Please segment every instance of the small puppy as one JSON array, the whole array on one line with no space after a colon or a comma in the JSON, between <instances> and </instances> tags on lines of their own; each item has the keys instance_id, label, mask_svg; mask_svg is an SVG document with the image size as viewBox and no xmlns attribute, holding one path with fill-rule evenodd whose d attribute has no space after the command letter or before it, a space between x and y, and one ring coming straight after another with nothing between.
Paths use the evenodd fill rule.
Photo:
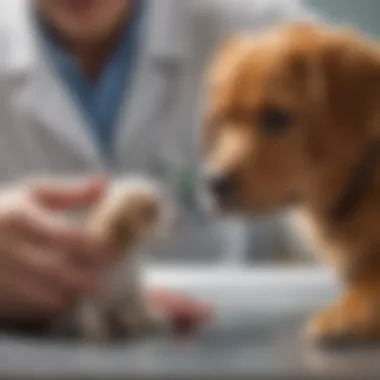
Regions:
<instances>
[{"instance_id":1,"label":"small puppy","mask_svg":"<svg viewBox=\"0 0 380 380\"><path fill-rule=\"evenodd\" d=\"M116 251L121 253L119 259L104 274L108 287L106 292L101 299L93 299L79 300L68 313L53 324L53 332L61 336L69 336L91 341L104 341L112 338L116 338L139 336L145 333L166 329L168 325L164 315L159 315L157 311L152 309L146 298L145 290L140 277L137 264L136 249L150 241L164 238L169 232L174 221L174 210L173 205L158 183L145 178L131 178L111 184L107 193L100 203L94 207L86 218L85 222L90 231L103 241L111 242Z\"/></svg>"},{"instance_id":2,"label":"small puppy","mask_svg":"<svg viewBox=\"0 0 380 380\"><path fill-rule=\"evenodd\" d=\"M225 212L254 215L273 212L289 206L298 206L306 230L319 241L324 255L342 279L346 289L341 299L314 317L309 324L308 333L313 339L325 341L335 340L380 339L380 108L380 51L376 44L350 31L309 24L291 24L253 36L236 36L224 45L213 61L207 78L205 119L203 129L205 185L216 208Z\"/></svg>"}]
</instances>

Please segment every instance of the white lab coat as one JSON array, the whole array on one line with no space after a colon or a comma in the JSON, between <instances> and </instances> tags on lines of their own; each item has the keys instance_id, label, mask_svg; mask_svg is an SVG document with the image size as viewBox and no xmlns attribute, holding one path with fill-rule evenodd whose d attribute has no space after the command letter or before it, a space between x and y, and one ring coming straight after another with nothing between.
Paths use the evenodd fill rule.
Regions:
<instances>
[{"instance_id":1,"label":"white lab coat","mask_svg":"<svg viewBox=\"0 0 380 380\"><path fill-rule=\"evenodd\" d=\"M0 8L0 181L6 182L37 174L79 174L110 170L116 175L139 171L159 172L175 183L178 172L182 173L196 164L197 154L195 139L199 116L200 88L203 72L210 56L223 37L231 33L247 28L254 32L277 23L289 20L309 18L309 14L294 0L150 0L147 12L145 33L143 37L137 72L130 91L126 96L114 141L114 156L112 164L106 165L80 111L40 48L31 23L28 10L29 0L1 0ZM214 243L218 240L213 234L221 230L214 225L207 230L197 222L175 243L185 245L194 251L218 251L222 248Z\"/></svg>"}]
</instances>

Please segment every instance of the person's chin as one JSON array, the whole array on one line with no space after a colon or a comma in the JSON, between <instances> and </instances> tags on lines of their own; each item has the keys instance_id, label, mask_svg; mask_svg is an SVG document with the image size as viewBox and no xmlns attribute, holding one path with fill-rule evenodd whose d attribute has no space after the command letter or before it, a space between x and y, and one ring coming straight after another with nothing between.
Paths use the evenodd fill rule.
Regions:
<instances>
[{"instance_id":1,"label":"person's chin","mask_svg":"<svg viewBox=\"0 0 380 380\"><path fill-rule=\"evenodd\" d=\"M85 43L90 43L94 41L97 41L102 38L109 33L109 28L104 27L93 21L79 20L75 20L75 23L72 19L71 22L66 23L66 27L64 32L67 38L74 41Z\"/></svg>"},{"instance_id":2,"label":"person's chin","mask_svg":"<svg viewBox=\"0 0 380 380\"><path fill-rule=\"evenodd\" d=\"M71 40L79 42L83 44L90 44L94 42L94 41L98 41L101 35L101 34L97 32L97 31L90 28L86 29L80 28L82 29L73 29L69 31L68 32L68 36Z\"/></svg>"}]
</instances>

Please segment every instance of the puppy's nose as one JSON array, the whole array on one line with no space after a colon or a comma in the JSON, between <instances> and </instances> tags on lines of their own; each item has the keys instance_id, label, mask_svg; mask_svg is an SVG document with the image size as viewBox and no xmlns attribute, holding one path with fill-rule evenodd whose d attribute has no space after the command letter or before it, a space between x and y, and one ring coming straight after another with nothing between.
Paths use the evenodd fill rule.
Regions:
<instances>
[{"instance_id":1,"label":"puppy's nose","mask_svg":"<svg viewBox=\"0 0 380 380\"><path fill-rule=\"evenodd\" d=\"M231 197L234 193L236 189L236 185L235 176L231 173L218 173L207 176L206 181L209 189L215 197L221 200L226 200Z\"/></svg>"}]
</instances>

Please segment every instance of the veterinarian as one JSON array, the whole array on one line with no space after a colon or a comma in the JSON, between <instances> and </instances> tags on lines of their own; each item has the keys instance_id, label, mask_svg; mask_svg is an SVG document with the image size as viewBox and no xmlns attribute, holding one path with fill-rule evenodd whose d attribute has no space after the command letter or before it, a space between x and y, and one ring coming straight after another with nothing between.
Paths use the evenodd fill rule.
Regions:
<instances>
[{"instance_id":1,"label":"veterinarian","mask_svg":"<svg viewBox=\"0 0 380 380\"><path fill-rule=\"evenodd\" d=\"M234 238L214 225L207 228L196 207L195 186L197 151L195 128L198 122L201 84L204 70L213 51L223 39L232 33L245 30L255 32L281 22L310 18L309 13L295 0L200 0L192 1L170 0L133 1L123 0L1 0L0 5L0 179L6 188L0 196L0 316L26 316L50 312L64 306L67 294L96 288L95 280L79 271L71 258L76 254L97 259L107 250L58 218L59 211L90 205L100 196L105 186L102 180L90 176L106 172L116 176L131 172L143 172L158 175L166 180L176 191L186 208L188 217L184 231L166 250L179 256L183 248L195 252L217 252L222 249L217 243L222 235L227 239ZM174 295L153 294L152 301L172 309L174 314L182 312L197 319L206 314L203 306ZM48 177L71 176L86 175L89 179L58 186ZM46 179L42 182L26 182L27 178L42 176Z\"/></svg>"}]
</instances>

